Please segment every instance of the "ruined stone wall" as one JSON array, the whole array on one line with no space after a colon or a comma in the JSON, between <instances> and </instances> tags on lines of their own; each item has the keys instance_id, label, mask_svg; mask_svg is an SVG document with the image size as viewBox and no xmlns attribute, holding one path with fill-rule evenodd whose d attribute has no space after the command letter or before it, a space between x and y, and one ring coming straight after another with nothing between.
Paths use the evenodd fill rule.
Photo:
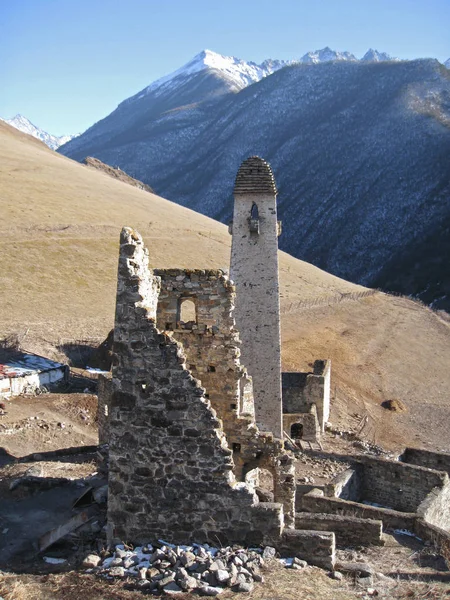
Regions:
<instances>
[{"instance_id":1,"label":"ruined stone wall","mask_svg":"<svg viewBox=\"0 0 450 600\"><path fill-rule=\"evenodd\" d=\"M332 497L326 497L321 490L314 490L304 495L301 500L301 507L296 508L306 512L334 514L346 516L351 516L366 519L382 520L384 529L406 529L412 532L416 517L415 513L401 512L393 510L381 508Z\"/></svg>"},{"instance_id":2,"label":"ruined stone wall","mask_svg":"<svg viewBox=\"0 0 450 600\"><path fill-rule=\"evenodd\" d=\"M114 358L110 404L109 487L108 516L109 538L116 537L136 543L161 537L179 543L189 540L224 544L234 542L250 544L277 543L283 528L283 505L260 503L251 487L244 483L237 483L233 471L233 458L218 416L199 381L190 373L182 346L169 334L157 329L156 318L160 281L148 269L148 257L140 236L131 229L123 229L121 237L114 345ZM289 457L283 455L277 459L282 463ZM287 474L280 468L280 477Z\"/></svg>"},{"instance_id":3,"label":"ruined stone wall","mask_svg":"<svg viewBox=\"0 0 450 600\"><path fill-rule=\"evenodd\" d=\"M363 465L361 495L363 499L399 511L416 512L419 505L433 488L437 487L442 488L446 482L446 474L422 467L410 465L401 462L378 458L366 457L358 457L358 463Z\"/></svg>"},{"instance_id":4,"label":"ruined stone wall","mask_svg":"<svg viewBox=\"0 0 450 600\"><path fill-rule=\"evenodd\" d=\"M398 458L403 462L429 468L440 471L446 471L450 476L450 453L442 453L434 452L422 449L410 448L406 448L402 455Z\"/></svg>"},{"instance_id":5,"label":"ruined stone wall","mask_svg":"<svg viewBox=\"0 0 450 600\"><path fill-rule=\"evenodd\" d=\"M314 401L317 407L319 421L323 433L325 429L325 425L329 419L330 411L330 399L331 377L331 360L316 360L314 363L314 367L312 383L313 388L310 392L313 398L316 393L318 395Z\"/></svg>"},{"instance_id":6,"label":"ruined stone wall","mask_svg":"<svg viewBox=\"0 0 450 600\"><path fill-rule=\"evenodd\" d=\"M251 157L242 164L237 175L234 191L235 198L232 228L231 277L235 284L237 292L235 317L242 341L242 361L246 366L253 381L256 421L261 431L269 431L282 440L281 353L280 306L279 295L278 258L278 229L276 199L276 190L270 166L258 157Z\"/></svg>"},{"instance_id":7,"label":"ruined stone wall","mask_svg":"<svg viewBox=\"0 0 450 600\"><path fill-rule=\"evenodd\" d=\"M293 414L307 411L310 405L306 392L307 380L309 373L299 372L282 372L282 396L283 414Z\"/></svg>"},{"instance_id":8,"label":"ruined stone wall","mask_svg":"<svg viewBox=\"0 0 450 600\"><path fill-rule=\"evenodd\" d=\"M362 485L362 467L357 465L356 468L350 468L337 475L330 483L325 486L325 495L331 497L338 497L344 500L349 500L355 502L359 502L361 499Z\"/></svg>"},{"instance_id":9,"label":"ruined stone wall","mask_svg":"<svg viewBox=\"0 0 450 600\"><path fill-rule=\"evenodd\" d=\"M421 518L416 518L413 530L416 535L422 539L433 543L439 552L444 558L448 568L450 569L450 533L434 525L432 525Z\"/></svg>"},{"instance_id":10,"label":"ruined stone wall","mask_svg":"<svg viewBox=\"0 0 450 600\"><path fill-rule=\"evenodd\" d=\"M239 359L241 344L234 320L234 287L228 278L220 271L185 271L178 269L153 271L161 278L161 288L157 308L157 325L160 330L170 331L173 338L182 343L188 362L188 367L195 376L200 379L213 406L223 421L226 434L231 434L235 421L234 417L245 413L253 416L253 401L252 383ZM193 302L196 309L195 322L183 323L180 318L182 304L187 300Z\"/></svg>"},{"instance_id":11,"label":"ruined stone wall","mask_svg":"<svg viewBox=\"0 0 450 600\"><path fill-rule=\"evenodd\" d=\"M205 394L221 420L228 443L233 452L236 479L243 481L247 472L256 467L267 469L272 474L275 501L283 503L286 525L291 528L294 522L295 502L295 483L293 458L284 452L281 440L275 440L272 434L259 431L255 424L253 402L252 382L240 361L241 343L234 319L234 308L235 292L232 284L222 271L187 271L175 269L153 271L161 279L161 288L157 305L157 327L182 344L186 356L188 368L205 389ZM187 324L180 320L182 303L189 300L195 304L196 312L194 320Z\"/></svg>"},{"instance_id":12,"label":"ruined stone wall","mask_svg":"<svg viewBox=\"0 0 450 600\"><path fill-rule=\"evenodd\" d=\"M436 487L431 491L420 505L417 511L418 515L423 518L426 522L439 527L445 531L450 532L450 482L448 482L442 487Z\"/></svg>"},{"instance_id":13,"label":"ruined stone wall","mask_svg":"<svg viewBox=\"0 0 450 600\"><path fill-rule=\"evenodd\" d=\"M282 384L283 414L307 412L312 404L316 405L318 419L320 427L320 431L324 432L325 424L329 420L330 402L331 360L316 360L314 363L314 371L309 373L297 372L286 372L282 373Z\"/></svg>"},{"instance_id":14,"label":"ruined stone wall","mask_svg":"<svg viewBox=\"0 0 450 600\"><path fill-rule=\"evenodd\" d=\"M336 543L341 546L356 545L382 545L382 541L383 525L381 520L349 516L318 513L314 513L296 512L296 529L327 531L334 531L336 538Z\"/></svg>"},{"instance_id":15,"label":"ruined stone wall","mask_svg":"<svg viewBox=\"0 0 450 600\"><path fill-rule=\"evenodd\" d=\"M334 532L303 530L292 529L283 531L282 539L277 547L282 557L291 557L295 556L306 561L310 564L315 565L328 570L334 570L336 556L335 558L336 541Z\"/></svg>"},{"instance_id":16,"label":"ruined stone wall","mask_svg":"<svg viewBox=\"0 0 450 600\"><path fill-rule=\"evenodd\" d=\"M300 438L306 441L317 441L320 437L320 429L316 407L314 404L309 406L307 412L299 414L283 414L283 430L291 437L295 437L291 431L293 425L302 425L302 434Z\"/></svg>"}]
</instances>

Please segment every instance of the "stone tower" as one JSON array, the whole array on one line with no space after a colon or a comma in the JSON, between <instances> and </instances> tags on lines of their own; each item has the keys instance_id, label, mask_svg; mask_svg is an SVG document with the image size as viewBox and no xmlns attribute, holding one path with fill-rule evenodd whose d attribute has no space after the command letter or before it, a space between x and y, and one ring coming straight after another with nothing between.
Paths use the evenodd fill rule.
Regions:
<instances>
[{"instance_id":1,"label":"stone tower","mask_svg":"<svg viewBox=\"0 0 450 600\"><path fill-rule=\"evenodd\" d=\"M234 210L232 227L231 278L236 285L235 317L242 341L241 358L253 380L256 422L262 431L270 431L278 438L283 438L282 423L281 359L279 286L278 271L278 237L280 230L277 214L276 201L277 190L270 165L259 157L250 157L243 162L237 174L234 190Z\"/></svg>"}]
</instances>

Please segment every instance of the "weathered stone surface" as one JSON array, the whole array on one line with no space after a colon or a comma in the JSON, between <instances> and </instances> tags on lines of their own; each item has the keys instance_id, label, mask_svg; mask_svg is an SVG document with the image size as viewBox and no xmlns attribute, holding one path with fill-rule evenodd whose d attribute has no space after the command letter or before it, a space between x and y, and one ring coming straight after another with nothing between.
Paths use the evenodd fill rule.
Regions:
<instances>
[{"instance_id":1,"label":"weathered stone surface","mask_svg":"<svg viewBox=\"0 0 450 600\"><path fill-rule=\"evenodd\" d=\"M101 557L98 556L93 554L88 554L90 555L86 556L81 565L85 568L94 568L98 566L101 562L102 561Z\"/></svg>"},{"instance_id":2,"label":"weathered stone surface","mask_svg":"<svg viewBox=\"0 0 450 600\"><path fill-rule=\"evenodd\" d=\"M302 512L296 514L296 529L314 530L321 531L331 531L335 533L337 545L383 545L383 540L382 535L383 531L382 520L367 519L349 516Z\"/></svg>"},{"instance_id":3,"label":"weathered stone surface","mask_svg":"<svg viewBox=\"0 0 450 600\"><path fill-rule=\"evenodd\" d=\"M160 331L156 326L160 290L170 281L172 287L186 285L186 274L173 269L160 278L148 270L148 254L139 235L126 229L122 231L114 341L114 361L110 404L110 461L108 518L110 535L136 543L155 535L180 542L185 540L259 543L280 537L283 521L293 523L295 488L293 461L271 437L262 436L246 417L236 430L243 432L241 450L257 457L255 467L262 464L273 470L276 499L281 500L286 511L284 516L279 504L259 504L252 486L242 483L237 484L233 471L234 462L219 418L205 389L188 368L185 352L172 333ZM228 316L209 318L205 308L205 325L211 328L214 321L219 323L216 334L206 332L206 346L196 333L195 341L198 369L210 374L211 389L215 389L212 377L220 373L222 363L212 361L204 351L212 342L236 349L235 342L221 335L223 323L234 325ZM209 302L225 307L227 316L232 311L232 288L220 272L196 273L196 284L203 285L208 292ZM238 377L230 387L237 390L236 382L243 377L238 367ZM184 337L183 343L186 349L192 340ZM238 352L231 359L236 364ZM212 284L218 293L211 294Z\"/></svg>"},{"instance_id":4,"label":"weathered stone surface","mask_svg":"<svg viewBox=\"0 0 450 600\"><path fill-rule=\"evenodd\" d=\"M242 359L253 379L256 421L262 431L271 431L276 438L283 438L281 379L281 341L278 263L278 231L276 196L276 190L270 166L258 157L253 157L243 162L237 176L234 195L235 195L232 230L232 245L230 273L236 287L236 322L242 337Z\"/></svg>"}]
</instances>

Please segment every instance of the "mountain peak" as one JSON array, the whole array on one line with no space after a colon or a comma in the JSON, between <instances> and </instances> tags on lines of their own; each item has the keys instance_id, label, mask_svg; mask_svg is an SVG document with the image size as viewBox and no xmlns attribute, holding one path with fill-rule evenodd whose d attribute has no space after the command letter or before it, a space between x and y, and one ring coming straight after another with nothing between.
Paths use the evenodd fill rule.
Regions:
<instances>
[{"instance_id":1,"label":"mountain peak","mask_svg":"<svg viewBox=\"0 0 450 600\"><path fill-rule=\"evenodd\" d=\"M32 136L42 141L51 149L55 150L60 146L71 140L76 135L69 135L57 136L50 134L36 126L26 117L18 112L13 118L7 119L0 119L13 127L22 132Z\"/></svg>"},{"instance_id":2,"label":"mountain peak","mask_svg":"<svg viewBox=\"0 0 450 600\"><path fill-rule=\"evenodd\" d=\"M377 62L388 61L399 60L392 57L388 54L383 52L379 52L379 51L375 49L369 48L369 49L360 61L367 62Z\"/></svg>"},{"instance_id":3,"label":"mountain peak","mask_svg":"<svg viewBox=\"0 0 450 600\"><path fill-rule=\"evenodd\" d=\"M347 51L341 52L333 50L328 46L320 50L315 50L315 51L306 53L300 60L301 63L310 64L315 64L324 62L339 61L357 61L357 59L354 55Z\"/></svg>"},{"instance_id":4,"label":"mountain peak","mask_svg":"<svg viewBox=\"0 0 450 600\"><path fill-rule=\"evenodd\" d=\"M159 93L175 87L193 75L208 70L219 72L222 77L228 81L232 89L239 90L249 85L258 81L282 67L291 64L296 61L284 61L267 59L259 65L253 62L249 62L232 56L225 56L205 48L179 69L155 81L142 91L137 97L140 98L151 92L155 92Z\"/></svg>"}]
</instances>

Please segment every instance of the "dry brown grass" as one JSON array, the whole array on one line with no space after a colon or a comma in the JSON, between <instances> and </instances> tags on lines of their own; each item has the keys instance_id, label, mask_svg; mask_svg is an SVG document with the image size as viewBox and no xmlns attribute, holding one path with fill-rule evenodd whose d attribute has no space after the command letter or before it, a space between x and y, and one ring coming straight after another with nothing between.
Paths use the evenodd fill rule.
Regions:
<instances>
[{"instance_id":1,"label":"dry brown grass","mask_svg":"<svg viewBox=\"0 0 450 600\"><path fill-rule=\"evenodd\" d=\"M5 574L0 577L0 594L7 600L81 600L141 600L146 597L141 592L127 589L123 581L117 581L110 582L87 575L74 572L59 575L19 575ZM315 568L308 568L302 571L295 571L274 565L266 573L266 582L262 585L256 585L253 592L242 596L254 600L318 600L352 600L358 597L353 590L346 590L347 586L331 579L322 570ZM226 590L219 597L224 600L230 600L237 597L235 593L230 590ZM199 595L183 594L182 600L191 600L198 599Z\"/></svg>"},{"instance_id":2,"label":"dry brown grass","mask_svg":"<svg viewBox=\"0 0 450 600\"><path fill-rule=\"evenodd\" d=\"M219 268L229 265L230 237L225 226L154 195L139 190L52 152L42 144L0 122L0 234L0 336L18 332L25 348L50 354L61 339L103 339L112 327L115 295L118 236L123 225L136 227L142 234L149 248L151 265L160 267ZM283 352L284 369L289 370L305 369L316 358L331 358L333 362L333 388L336 392L332 412L332 422L348 428L352 412L369 416L368 425L363 434L371 440L398 449L406 443L448 450L448 436L450 373L450 324L429 310L408 300L378 293L360 298L363 288L342 280L280 252ZM385 398L398 398L408 409L403 413L391 413L380 408Z\"/></svg>"}]
</instances>

